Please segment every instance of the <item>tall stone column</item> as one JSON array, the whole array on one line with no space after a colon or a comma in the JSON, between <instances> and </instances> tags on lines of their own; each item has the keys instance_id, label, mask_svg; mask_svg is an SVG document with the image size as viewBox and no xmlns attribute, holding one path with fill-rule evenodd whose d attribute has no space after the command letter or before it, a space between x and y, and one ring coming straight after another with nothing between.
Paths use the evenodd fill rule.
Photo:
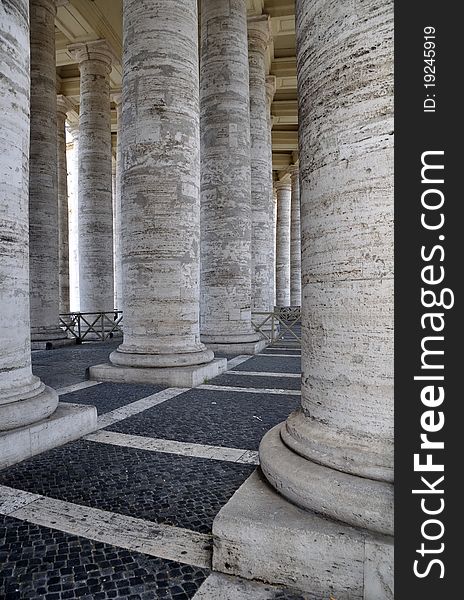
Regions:
<instances>
[{"instance_id":1,"label":"tall stone column","mask_svg":"<svg viewBox=\"0 0 464 600\"><path fill-rule=\"evenodd\" d=\"M270 292L271 298L271 310L274 309L276 293L276 248L275 244L276 216L274 200L273 175L272 131L273 122L271 109L273 100L276 90L276 77L269 74L266 78L266 97L267 113L268 151L268 157L269 185L270 201L269 205L271 224L271 235L269 240L270 246L269 254L272 268L272 272L270 284L271 288Z\"/></svg>"},{"instance_id":2,"label":"tall stone column","mask_svg":"<svg viewBox=\"0 0 464 600\"><path fill-rule=\"evenodd\" d=\"M111 122L110 99L110 85L109 78L113 56L109 47L103 39L95 42L72 45L69 49L79 63L80 78L79 151L78 193L79 239L79 266L80 310L84 312L99 312L114 310L112 194Z\"/></svg>"},{"instance_id":3,"label":"tall stone column","mask_svg":"<svg viewBox=\"0 0 464 600\"><path fill-rule=\"evenodd\" d=\"M122 109L122 147L123 157L121 231L123 269L124 341L110 357L111 364L93 367L90 372L92 378L119 381L142 381L161 382L171 385L197 385L225 368L225 359L213 360L214 354L200 342L199 321L200 226L200 161L197 0L161 0L155 3L126 0L124 4L123 94Z\"/></svg>"},{"instance_id":4,"label":"tall stone column","mask_svg":"<svg viewBox=\"0 0 464 600\"><path fill-rule=\"evenodd\" d=\"M277 201L276 243L276 305L279 307L285 307L290 305L290 223L291 203L292 187L290 181L279 181L276 183Z\"/></svg>"},{"instance_id":5,"label":"tall stone column","mask_svg":"<svg viewBox=\"0 0 464 600\"><path fill-rule=\"evenodd\" d=\"M250 95L251 169L252 227L252 312L266 312L273 309L273 291L272 287L273 273L273 257L271 252L272 228L271 183L269 175L269 132L268 109L266 97L266 74L265 53L270 40L270 21L268 15L248 18L248 40Z\"/></svg>"},{"instance_id":6,"label":"tall stone column","mask_svg":"<svg viewBox=\"0 0 464 600\"><path fill-rule=\"evenodd\" d=\"M58 405L58 394L31 373L31 355L29 283L29 157L30 132L29 109L30 91L29 0L18 0L0 4L0 146L3 150L0 155L0 324L1 337L0 358L0 469L72 438L71 432L83 425L83 421L70 421L70 414L76 415L75 405ZM81 415L94 415L93 428L96 422L96 412L94 407L78 407ZM44 9L43 15L48 21L48 11ZM56 137L54 145L56 162ZM33 13L37 17L36 6Z\"/></svg>"},{"instance_id":7,"label":"tall stone column","mask_svg":"<svg viewBox=\"0 0 464 600\"><path fill-rule=\"evenodd\" d=\"M67 167L66 144L66 124L67 112L72 108L69 102L65 96L58 95L57 100L57 174L58 196L59 250L59 287L60 313L70 313L70 307L69 254L69 223L68 214L69 210L68 201Z\"/></svg>"},{"instance_id":8,"label":"tall stone column","mask_svg":"<svg viewBox=\"0 0 464 600\"><path fill-rule=\"evenodd\" d=\"M69 195L68 200L69 210L68 214L69 220L69 235L70 257L69 271L70 281L70 307L72 311L80 311L79 276L79 231L78 208L78 173L79 151L79 126L78 122L73 122L68 124L68 130L71 135L73 141L71 155L69 162Z\"/></svg>"},{"instance_id":9,"label":"tall stone column","mask_svg":"<svg viewBox=\"0 0 464 600\"><path fill-rule=\"evenodd\" d=\"M122 276L121 232L121 184L122 162L121 140L122 134L122 116L121 93L114 94L112 98L116 105L117 117L117 140L115 168L114 189L113 220L114 228L113 227L114 245L114 274L115 296L115 309L122 310L123 303Z\"/></svg>"},{"instance_id":10,"label":"tall stone column","mask_svg":"<svg viewBox=\"0 0 464 600\"><path fill-rule=\"evenodd\" d=\"M56 4L55 0L30 0L30 56L31 80L30 113L29 219L30 261L30 299L32 347L36 349L53 347L71 343L59 325L59 229L57 163L57 112L55 50L55 26Z\"/></svg>"},{"instance_id":11,"label":"tall stone column","mask_svg":"<svg viewBox=\"0 0 464 600\"><path fill-rule=\"evenodd\" d=\"M251 320L251 198L249 94L246 0L201 0L201 60L200 81L201 135L201 340L213 349L235 353L254 353L262 349L264 343L252 329Z\"/></svg>"},{"instance_id":12,"label":"tall stone column","mask_svg":"<svg viewBox=\"0 0 464 600\"><path fill-rule=\"evenodd\" d=\"M291 207L290 246L290 306L301 306L301 235L300 210L299 167L295 165L290 168L291 176Z\"/></svg>"},{"instance_id":13,"label":"tall stone column","mask_svg":"<svg viewBox=\"0 0 464 600\"><path fill-rule=\"evenodd\" d=\"M259 449L260 465L267 482L257 473L237 493L216 518L212 531L216 539L213 568L263 580L289 583L315 597L326 597L328 592L341 600L385 600L393 597L393 191L393 1L371 0L360 3L339 3L330 1L296 0L297 66L299 109L299 150L301 194L303 295L302 300L302 372L301 407L264 436Z\"/></svg>"}]
</instances>

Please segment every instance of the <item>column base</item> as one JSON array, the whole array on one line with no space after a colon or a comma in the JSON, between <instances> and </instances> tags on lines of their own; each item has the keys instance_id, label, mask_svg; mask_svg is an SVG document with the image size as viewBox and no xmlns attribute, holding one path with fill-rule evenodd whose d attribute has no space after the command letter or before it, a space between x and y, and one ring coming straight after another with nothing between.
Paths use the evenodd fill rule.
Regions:
<instances>
[{"instance_id":1,"label":"column base","mask_svg":"<svg viewBox=\"0 0 464 600\"><path fill-rule=\"evenodd\" d=\"M60 339L40 340L31 340L31 350L50 350L72 345L76 345L76 338L69 338L65 337Z\"/></svg>"},{"instance_id":2,"label":"column base","mask_svg":"<svg viewBox=\"0 0 464 600\"><path fill-rule=\"evenodd\" d=\"M354 528L300 509L278 494L267 482L258 468L218 513L213 523L213 570L242 577L295 588L315 598L327 598L331 595L338 600L393 600L393 538L374 534L359 528Z\"/></svg>"},{"instance_id":3,"label":"column base","mask_svg":"<svg viewBox=\"0 0 464 600\"><path fill-rule=\"evenodd\" d=\"M108 363L97 365L89 368L89 379L103 382L136 383L166 385L172 387L184 387L189 388L198 386L213 378L227 370L227 359L215 359L210 362L203 364L190 366L168 367L141 367L119 366Z\"/></svg>"},{"instance_id":4,"label":"column base","mask_svg":"<svg viewBox=\"0 0 464 600\"><path fill-rule=\"evenodd\" d=\"M54 413L49 417L30 425L0 433L0 469L7 467L45 451L77 439L95 430L97 423L97 413L95 407L68 403L59 403Z\"/></svg>"},{"instance_id":5,"label":"column base","mask_svg":"<svg viewBox=\"0 0 464 600\"><path fill-rule=\"evenodd\" d=\"M265 339L261 339L254 342L232 343L210 343L206 341L204 342L207 348L215 352L240 355L253 355L258 353L267 346L269 342Z\"/></svg>"}]
</instances>

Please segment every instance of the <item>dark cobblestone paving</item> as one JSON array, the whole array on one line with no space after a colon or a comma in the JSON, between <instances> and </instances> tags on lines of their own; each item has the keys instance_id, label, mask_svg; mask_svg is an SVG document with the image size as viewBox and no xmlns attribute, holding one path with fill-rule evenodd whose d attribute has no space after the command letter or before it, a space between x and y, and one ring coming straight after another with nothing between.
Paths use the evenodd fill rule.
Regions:
<instances>
[{"instance_id":1,"label":"dark cobblestone paving","mask_svg":"<svg viewBox=\"0 0 464 600\"><path fill-rule=\"evenodd\" d=\"M254 356L234 368L234 370L241 371L267 372L282 373L301 373L301 358L291 356L287 357L275 356Z\"/></svg>"},{"instance_id":2,"label":"dark cobblestone paving","mask_svg":"<svg viewBox=\"0 0 464 600\"><path fill-rule=\"evenodd\" d=\"M44 383L56 389L77 383L88 379L87 372L88 367L108 361L109 354L121 343L122 338L118 338L109 342L85 343L81 345L77 345L53 350L41 351L36 351L32 353L32 364L34 374L40 377Z\"/></svg>"},{"instance_id":3,"label":"dark cobblestone paving","mask_svg":"<svg viewBox=\"0 0 464 600\"><path fill-rule=\"evenodd\" d=\"M301 386L301 382L300 378L292 377L277 377L234 375L225 374L215 377L209 384L239 387L274 389L300 390Z\"/></svg>"},{"instance_id":4,"label":"dark cobblestone paving","mask_svg":"<svg viewBox=\"0 0 464 600\"><path fill-rule=\"evenodd\" d=\"M211 531L212 521L221 508L255 468L252 466L152 452L80 440L37 456L21 463L0 471L0 484L87 506L206 533Z\"/></svg>"},{"instance_id":5,"label":"dark cobblestone paving","mask_svg":"<svg viewBox=\"0 0 464 600\"><path fill-rule=\"evenodd\" d=\"M272 349L266 348L262 350L261 354L264 354L272 356L273 355L278 355L282 354L290 356L301 356L301 351L298 349L284 348L280 348Z\"/></svg>"},{"instance_id":6,"label":"dark cobblestone paving","mask_svg":"<svg viewBox=\"0 0 464 600\"><path fill-rule=\"evenodd\" d=\"M92 405L96 406L98 414L103 414L163 390L166 386L128 384L103 383L98 385L60 396L60 401L81 404Z\"/></svg>"},{"instance_id":7,"label":"dark cobblestone paving","mask_svg":"<svg viewBox=\"0 0 464 600\"><path fill-rule=\"evenodd\" d=\"M203 444L257 450L261 439L268 430L286 418L299 405L300 397L275 394L266 394L192 389L164 403L108 427L112 431L156 438L170 439ZM211 383L216 383L216 377Z\"/></svg>"},{"instance_id":8,"label":"dark cobblestone paving","mask_svg":"<svg viewBox=\"0 0 464 600\"><path fill-rule=\"evenodd\" d=\"M6 600L109 600L115 598L122 600L190 600L208 574L207 570L122 549L32 524L12 518L0 516L0 598Z\"/></svg>"}]
</instances>

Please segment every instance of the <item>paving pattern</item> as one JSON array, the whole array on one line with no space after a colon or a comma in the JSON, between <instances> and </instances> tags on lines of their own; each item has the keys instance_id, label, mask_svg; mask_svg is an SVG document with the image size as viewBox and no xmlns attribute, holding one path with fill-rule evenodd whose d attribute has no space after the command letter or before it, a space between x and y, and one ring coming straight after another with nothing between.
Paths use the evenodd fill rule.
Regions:
<instances>
[{"instance_id":1,"label":"paving pattern","mask_svg":"<svg viewBox=\"0 0 464 600\"><path fill-rule=\"evenodd\" d=\"M130 551L8 517L0 517L0 598L7 600L107 600L115 598L127 600L150 600L155 599L178 600L190 600L208 574L208 570Z\"/></svg>"},{"instance_id":2,"label":"paving pattern","mask_svg":"<svg viewBox=\"0 0 464 600\"><path fill-rule=\"evenodd\" d=\"M298 406L299 400L298 396L192 389L163 404L108 427L109 430L142 436L177 440L210 445L257 450L261 439L268 430L283 420Z\"/></svg>"},{"instance_id":3,"label":"paving pattern","mask_svg":"<svg viewBox=\"0 0 464 600\"><path fill-rule=\"evenodd\" d=\"M106 537L93 536L86 519L75 519L71 528L67 529L66 518L56 519L54 513L29 515L3 516L0 501L0 600L105 600L115 598L130 600L188 600L193 597L209 574L208 570L184 562L208 565L211 558L211 527L216 514L254 470L260 440L269 429L286 418L299 404L300 396L284 392L300 389L300 379L284 374L299 374L301 368L298 347L264 350L263 355L237 360L229 368L245 374L224 374L207 383L223 389L211 389L171 390L156 405L144 399L165 389L161 386L105 383L72 391L59 397L61 401L96 406L100 415L122 408L121 419L101 430L117 435L103 443L96 436L76 441L0 471L0 485L41 495L51 502L64 501L74 512L94 510L96 521L91 523L95 532L103 530L97 514L107 515ZM121 340L113 340L106 343L91 343L56 350L33 352L33 368L46 384L61 388L86 381L88 367L105 361ZM136 538L127 536L130 518L134 519L149 531L153 524L170 529L171 540L182 540L194 548L196 535L205 538L202 562L195 562L192 552L174 551L164 555L175 561L159 557L158 550L164 543L144 545L142 554ZM268 600L305 600L299 593L270 586ZM251 461L235 461L242 450Z\"/></svg>"}]
</instances>

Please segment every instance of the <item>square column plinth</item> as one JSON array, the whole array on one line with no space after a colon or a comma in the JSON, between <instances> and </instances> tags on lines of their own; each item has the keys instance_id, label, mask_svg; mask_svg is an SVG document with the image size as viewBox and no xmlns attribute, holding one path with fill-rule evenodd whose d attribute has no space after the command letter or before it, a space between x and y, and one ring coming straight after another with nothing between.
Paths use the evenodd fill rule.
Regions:
<instances>
[{"instance_id":1,"label":"square column plinth","mask_svg":"<svg viewBox=\"0 0 464 600\"><path fill-rule=\"evenodd\" d=\"M89 368L89 379L102 382L135 383L166 385L172 387L195 387L202 384L227 370L227 359L219 358L205 364L190 366L158 368L145 368L118 366L108 363L97 365Z\"/></svg>"},{"instance_id":2,"label":"square column plinth","mask_svg":"<svg viewBox=\"0 0 464 600\"><path fill-rule=\"evenodd\" d=\"M293 587L309 594L311 598L327 598L331 595L338 600L393 600L393 539L335 522L298 508L276 492L266 481L258 468L218 513L213 523L213 570L240 577Z\"/></svg>"},{"instance_id":3,"label":"square column plinth","mask_svg":"<svg viewBox=\"0 0 464 600\"><path fill-rule=\"evenodd\" d=\"M58 403L57 410L48 418L27 426L0 433L0 469L4 468L43 452L77 439L95 430L97 425L97 412L95 407L91 406L67 403Z\"/></svg>"}]
</instances>

